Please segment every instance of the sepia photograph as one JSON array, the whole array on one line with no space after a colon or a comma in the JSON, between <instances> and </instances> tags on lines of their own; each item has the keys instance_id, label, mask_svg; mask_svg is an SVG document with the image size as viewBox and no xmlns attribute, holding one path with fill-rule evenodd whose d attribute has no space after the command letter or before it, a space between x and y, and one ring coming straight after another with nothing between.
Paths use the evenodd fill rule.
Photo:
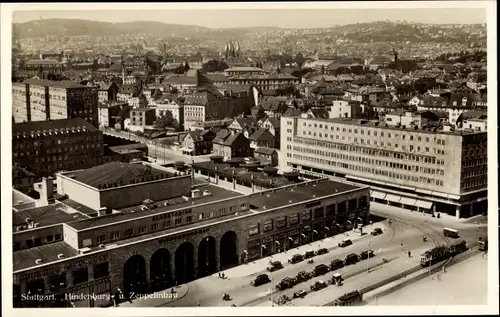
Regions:
<instances>
[{"instance_id":1,"label":"sepia photograph","mask_svg":"<svg viewBox=\"0 0 500 317\"><path fill-rule=\"evenodd\" d=\"M168 315L199 314L269 314L311 314L316 309L323 314L374 314L381 307L404 314L396 307L408 307L432 313L450 306L455 314L466 311L498 313L498 229L496 101L496 26L494 2L378 2L368 3L277 3L87 4L2 5L2 250L3 304L10 308L6 316L40 313L55 314L54 308L82 309L103 308L97 314L118 315L128 312ZM488 241L493 239L493 254L489 254Z\"/></svg>"}]
</instances>

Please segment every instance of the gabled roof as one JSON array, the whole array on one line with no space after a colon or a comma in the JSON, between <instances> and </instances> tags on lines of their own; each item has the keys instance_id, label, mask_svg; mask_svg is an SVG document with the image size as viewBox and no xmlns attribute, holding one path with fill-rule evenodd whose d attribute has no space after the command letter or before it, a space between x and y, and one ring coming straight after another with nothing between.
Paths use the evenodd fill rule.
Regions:
<instances>
[{"instance_id":1,"label":"gabled roof","mask_svg":"<svg viewBox=\"0 0 500 317\"><path fill-rule=\"evenodd\" d=\"M264 147L260 147L256 149L255 149L254 153L265 154L267 155L271 155L277 152L276 149Z\"/></svg>"},{"instance_id":2,"label":"gabled roof","mask_svg":"<svg viewBox=\"0 0 500 317\"><path fill-rule=\"evenodd\" d=\"M27 134L34 133L64 133L68 131L78 130L97 131L97 128L96 128L82 118L78 117L79 118L66 119L43 121L36 121L21 123L15 123L12 127L13 135L27 133Z\"/></svg>"},{"instance_id":3,"label":"gabled roof","mask_svg":"<svg viewBox=\"0 0 500 317\"><path fill-rule=\"evenodd\" d=\"M310 111L308 112L312 114L314 118L323 119L328 119L329 117L328 111L326 109L322 108L313 108L309 110Z\"/></svg>"},{"instance_id":4,"label":"gabled roof","mask_svg":"<svg viewBox=\"0 0 500 317\"><path fill-rule=\"evenodd\" d=\"M232 146L236 144L237 142L241 142L243 140L247 140L243 134L241 133L236 133L234 134L233 134L226 139L224 143L225 146Z\"/></svg>"},{"instance_id":5,"label":"gabled roof","mask_svg":"<svg viewBox=\"0 0 500 317\"><path fill-rule=\"evenodd\" d=\"M225 129L222 129L218 132L217 132L216 136L213 141L215 143L223 144L227 138L231 135L231 132L229 130Z\"/></svg>"},{"instance_id":6,"label":"gabled roof","mask_svg":"<svg viewBox=\"0 0 500 317\"><path fill-rule=\"evenodd\" d=\"M268 129L264 128L260 128L252 134L249 138L250 141L266 141L264 140L272 141L274 138L274 136L270 133Z\"/></svg>"},{"instance_id":7,"label":"gabled roof","mask_svg":"<svg viewBox=\"0 0 500 317\"><path fill-rule=\"evenodd\" d=\"M274 128L279 128L280 126L280 120L274 117L268 117L264 122L268 121Z\"/></svg>"},{"instance_id":8,"label":"gabled roof","mask_svg":"<svg viewBox=\"0 0 500 317\"><path fill-rule=\"evenodd\" d=\"M188 131L184 137L183 140L188 136L189 136L194 140L192 141L197 141L202 140L201 133L201 131L197 130L193 130L195 131Z\"/></svg>"}]
</instances>

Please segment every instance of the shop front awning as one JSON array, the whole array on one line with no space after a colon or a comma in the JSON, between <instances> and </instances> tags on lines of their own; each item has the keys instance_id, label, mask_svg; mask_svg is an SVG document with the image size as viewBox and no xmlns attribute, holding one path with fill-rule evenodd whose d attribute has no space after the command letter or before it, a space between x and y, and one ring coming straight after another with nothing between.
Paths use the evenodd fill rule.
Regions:
<instances>
[{"instance_id":1,"label":"shop front awning","mask_svg":"<svg viewBox=\"0 0 500 317\"><path fill-rule=\"evenodd\" d=\"M430 209L431 209L431 208L433 204L432 202L420 200L417 200L415 204L415 206L420 207L418 208Z\"/></svg>"},{"instance_id":2,"label":"shop front awning","mask_svg":"<svg viewBox=\"0 0 500 317\"><path fill-rule=\"evenodd\" d=\"M416 202L416 199L412 198L404 197L402 197L399 203L404 204L402 205L414 206Z\"/></svg>"},{"instance_id":3,"label":"shop front awning","mask_svg":"<svg viewBox=\"0 0 500 317\"><path fill-rule=\"evenodd\" d=\"M371 195L374 198L384 200L386 195L387 194L377 191L373 191Z\"/></svg>"},{"instance_id":4,"label":"shop front awning","mask_svg":"<svg viewBox=\"0 0 500 317\"><path fill-rule=\"evenodd\" d=\"M385 198L385 200L387 200L391 202L398 203L400 201L401 197L402 196L391 194L387 194Z\"/></svg>"}]
</instances>

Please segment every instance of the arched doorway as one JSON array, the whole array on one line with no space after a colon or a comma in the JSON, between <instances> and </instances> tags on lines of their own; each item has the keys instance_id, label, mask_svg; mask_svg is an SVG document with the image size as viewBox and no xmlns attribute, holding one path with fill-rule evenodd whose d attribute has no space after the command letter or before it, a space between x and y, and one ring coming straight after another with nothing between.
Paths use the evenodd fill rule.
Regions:
<instances>
[{"instance_id":1,"label":"arched doorway","mask_svg":"<svg viewBox=\"0 0 500 317\"><path fill-rule=\"evenodd\" d=\"M143 293L147 291L146 269L145 258L141 255L134 255L128 259L124 266L123 272L124 284L124 290L125 297L132 293Z\"/></svg>"},{"instance_id":2,"label":"arched doorway","mask_svg":"<svg viewBox=\"0 0 500 317\"><path fill-rule=\"evenodd\" d=\"M212 274L217 271L216 248L216 241L214 237L210 236L202 239L198 247L198 276L199 278L207 276Z\"/></svg>"},{"instance_id":3,"label":"arched doorway","mask_svg":"<svg viewBox=\"0 0 500 317\"><path fill-rule=\"evenodd\" d=\"M152 291L157 291L165 289L172 285L171 259L170 253L166 248L161 248L154 253L151 257L150 264L150 282Z\"/></svg>"},{"instance_id":4,"label":"arched doorway","mask_svg":"<svg viewBox=\"0 0 500 317\"><path fill-rule=\"evenodd\" d=\"M184 283L190 282L190 281L194 280L194 249L193 245L189 242L183 242L177 249L175 255L175 279L178 285Z\"/></svg>"},{"instance_id":5,"label":"arched doorway","mask_svg":"<svg viewBox=\"0 0 500 317\"><path fill-rule=\"evenodd\" d=\"M220 243L220 260L221 270L227 269L234 266L238 265L237 241L237 234L233 231L227 231L222 237Z\"/></svg>"}]
</instances>

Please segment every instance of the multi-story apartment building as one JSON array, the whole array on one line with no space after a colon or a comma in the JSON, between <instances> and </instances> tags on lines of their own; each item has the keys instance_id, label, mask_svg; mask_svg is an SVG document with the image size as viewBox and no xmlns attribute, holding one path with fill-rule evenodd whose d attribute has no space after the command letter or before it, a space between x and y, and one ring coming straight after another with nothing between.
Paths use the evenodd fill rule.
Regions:
<instances>
[{"instance_id":1,"label":"multi-story apartment building","mask_svg":"<svg viewBox=\"0 0 500 317\"><path fill-rule=\"evenodd\" d=\"M147 126L152 126L156 120L156 116L155 109L151 108L137 108L130 111L130 117L131 121L130 122L129 129L138 130L142 130Z\"/></svg>"},{"instance_id":2,"label":"multi-story apartment building","mask_svg":"<svg viewBox=\"0 0 500 317\"><path fill-rule=\"evenodd\" d=\"M416 126L396 127L363 120L347 118L319 119L301 116L282 116L281 121L281 146L280 165L283 170L295 170L316 176L348 179L372 187L372 199L410 209L449 213L457 217L467 217L487 211L487 132L470 129L454 132L448 127L427 129Z\"/></svg>"},{"instance_id":3,"label":"multi-story apartment building","mask_svg":"<svg viewBox=\"0 0 500 317\"><path fill-rule=\"evenodd\" d=\"M45 80L29 79L21 83L13 83L13 96L15 96L13 103L14 118L19 122L39 121L65 119L80 117L96 127L98 126L98 110L97 112L98 98L97 89L94 87L88 87L72 81L55 81Z\"/></svg>"},{"instance_id":4,"label":"multi-story apartment building","mask_svg":"<svg viewBox=\"0 0 500 317\"><path fill-rule=\"evenodd\" d=\"M103 153L103 140L102 133L96 128L81 118L68 119L22 123L17 123L13 125L12 141L13 157L13 162L22 167L27 167L38 178L45 176L52 176L56 171L80 168L86 168L97 165Z\"/></svg>"},{"instance_id":5,"label":"multi-story apartment building","mask_svg":"<svg viewBox=\"0 0 500 317\"><path fill-rule=\"evenodd\" d=\"M31 116L30 97L29 88L30 88L28 84L22 83L12 82L12 110L15 123L23 122L27 122L31 121Z\"/></svg>"},{"instance_id":6,"label":"multi-story apartment building","mask_svg":"<svg viewBox=\"0 0 500 317\"><path fill-rule=\"evenodd\" d=\"M203 90L186 96L184 103L184 129L189 131L189 127L195 123L209 121L218 120L235 117L242 114L249 114L253 104L252 96L247 92L232 93L229 95L224 96L217 91L207 90Z\"/></svg>"},{"instance_id":7,"label":"multi-story apartment building","mask_svg":"<svg viewBox=\"0 0 500 317\"><path fill-rule=\"evenodd\" d=\"M231 84L246 85L252 85L261 89L266 90L275 90L288 85L299 85L301 80L302 79L289 75L278 74L276 75L252 75L232 77L229 79Z\"/></svg>"}]
</instances>

